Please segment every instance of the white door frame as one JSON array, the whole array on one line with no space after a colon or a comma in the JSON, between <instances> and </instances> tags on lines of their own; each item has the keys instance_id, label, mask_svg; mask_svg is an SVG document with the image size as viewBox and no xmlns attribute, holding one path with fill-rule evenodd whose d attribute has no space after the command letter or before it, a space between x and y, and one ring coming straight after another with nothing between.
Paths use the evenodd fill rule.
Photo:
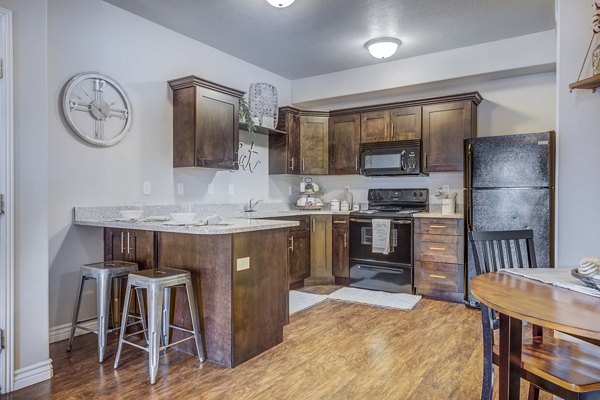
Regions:
<instances>
[{"instance_id":1,"label":"white door frame","mask_svg":"<svg viewBox=\"0 0 600 400\"><path fill-rule=\"evenodd\" d=\"M1 393L7 393L13 391L14 377L14 210L13 195L14 191L13 174L13 140L14 136L13 93L13 24L12 11L0 7L0 57L3 61L3 76L0 80L0 94L1 98L0 117L0 192L4 197L4 214L0 216L0 327L4 332L4 348L0 353L0 383Z\"/></svg>"}]
</instances>

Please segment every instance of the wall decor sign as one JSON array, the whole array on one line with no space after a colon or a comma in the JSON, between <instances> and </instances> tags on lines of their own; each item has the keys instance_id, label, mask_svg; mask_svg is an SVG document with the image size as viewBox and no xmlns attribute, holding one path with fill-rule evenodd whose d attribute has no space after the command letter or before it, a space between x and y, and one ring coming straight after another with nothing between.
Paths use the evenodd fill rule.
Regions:
<instances>
[{"instance_id":1,"label":"wall decor sign","mask_svg":"<svg viewBox=\"0 0 600 400\"><path fill-rule=\"evenodd\" d=\"M105 147L115 145L123 139L131 127L132 119L132 108L126 93L116 81L108 76L97 72L86 72L74 76L66 83L62 93L62 110L66 121L73 132L86 142L93 145Z\"/></svg>"}]
</instances>

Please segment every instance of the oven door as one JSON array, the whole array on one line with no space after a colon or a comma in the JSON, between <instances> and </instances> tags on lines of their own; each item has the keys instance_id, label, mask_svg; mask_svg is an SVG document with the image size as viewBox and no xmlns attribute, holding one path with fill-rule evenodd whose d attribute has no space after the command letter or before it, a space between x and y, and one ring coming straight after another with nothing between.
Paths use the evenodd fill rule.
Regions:
<instances>
[{"instance_id":1,"label":"oven door","mask_svg":"<svg viewBox=\"0 0 600 400\"><path fill-rule=\"evenodd\" d=\"M396 293L407 293L412 294L412 284L413 280L412 273L412 268L408 267L399 267L391 268L387 266L373 263L369 263L351 262L350 269L350 286L359 288L384 291Z\"/></svg>"},{"instance_id":2,"label":"oven door","mask_svg":"<svg viewBox=\"0 0 600 400\"><path fill-rule=\"evenodd\" d=\"M391 221L390 238L390 252L386 254L372 252L372 220L365 218L350 218L350 245L349 256L351 260L359 261L374 262L384 265L412 267L412 220L408 219L395 219Z\"/></svg>"}]
</instances>

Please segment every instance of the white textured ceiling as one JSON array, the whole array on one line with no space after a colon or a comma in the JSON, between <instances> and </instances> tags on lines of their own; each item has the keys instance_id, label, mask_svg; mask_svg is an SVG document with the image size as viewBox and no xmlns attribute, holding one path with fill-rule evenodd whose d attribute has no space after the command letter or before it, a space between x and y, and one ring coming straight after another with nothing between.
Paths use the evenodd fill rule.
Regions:
<instances>
[{"instance_id":1,"label":"white textured ceiling","mask_svg":"<svg viewBox=\"0 0 600 400\"><path fill-rule=\"evenodd\" d=\"M281 9L272 7L264 0L104 0L110 3L251 63L290 79L306 77L384 62L371 57L363 46L367 40L382 36L399 37L404 43L396 55L387 60L395 60L548 30L555 28L554 0L297 0L290 7Z\"/></svg>"}]
</instances>

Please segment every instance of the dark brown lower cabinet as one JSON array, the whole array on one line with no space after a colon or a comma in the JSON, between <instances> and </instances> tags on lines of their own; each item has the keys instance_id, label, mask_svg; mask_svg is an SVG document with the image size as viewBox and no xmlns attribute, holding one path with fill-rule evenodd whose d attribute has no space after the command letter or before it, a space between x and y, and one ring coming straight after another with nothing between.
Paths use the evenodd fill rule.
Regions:
<instances>
[{"instance_id":1,"label":"dark brown lower cabinet","mask_svg":"<svg viewBox=\"0 0 600 400\"><path fill-rule=\"evenodd\" d=\"M288 284L290 288L295 288L303 286L304 279L308 278L310 275L310 234L308 229L303 229L299 230L289 230L288 235L289 246L288 271Z\"/></svg>"},{"instance_id":2,"label":"dark brown lower cabinet","mask_svg":"<svg viewBox=\"0 0 600 400\"><path fill-rule=\"evenodd\" d=\"M200 312L208 360L229 367L233 367L283 342L283 328L288 318L288 291L286 277L288 234L286 229L269 230L221 235L200 235L160 232L158 238L158 266L184 269L191 272L196 299ZM173 290L173 325L191 329L186 292L180 288ZM178 350L194 354L194 341L187 341L176 346ZM249 269L238 268L238 260L247 258L249 262ZM178 330L172 330L172 342L184 338Z\"/></svg>"},{"instance_id":3,"label":"dark brown lower cabinet","mask_svg":"<svg viewBox=\"0 0 600 400\"><path fill-rule=\"evenodd\" d=\"M336 284L345 285L349 285L349 247L348 243L349 237L349 218L346 216L333 216L332 239L332 270Z\"/></svg>"},{"instance_id":4,"label":"dark brown lower cabinet","mask_svg":"<svg viewBox=\"0 0 600 400\"><path fill-rule=\"evenodd\" d=\"M109 261L116 260L134 262L138 263L139 269L150 269L156 267L156 253L155 249L156 243L155 236L155 232L151 231L120 229L114 228L104 228L104 260Z\"/></svg>"}]
</instances>

